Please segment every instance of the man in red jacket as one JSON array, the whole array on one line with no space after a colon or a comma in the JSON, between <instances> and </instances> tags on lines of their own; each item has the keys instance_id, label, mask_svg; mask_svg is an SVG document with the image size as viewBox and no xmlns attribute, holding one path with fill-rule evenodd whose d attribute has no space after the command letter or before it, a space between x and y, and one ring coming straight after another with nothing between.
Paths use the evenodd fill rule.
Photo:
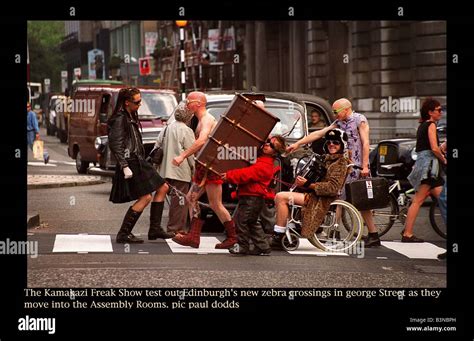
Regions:
<instances>
[{"instance_id":1,"label":"man in red jacket","mask_svg":"<svg viewBox=\"0 0 474 341\"><path fill-rule=\"evenodd\" d=\"M283 137L277 135L268 139L266 143L262 146L261 154L253 165L245 168L232 170L228 171L222 175L222 179L239 186L237 192L239 199L238 208L235 221L238 233L238 238L239 242L229 249L229 252L233 254L269 255L271 251L266 235L262 227L257 222L259 216L265 204L265 198L268 194L268 187L274 176L274 160L277 155L285 152L286 145ZM249 240L252 240L255 248L251 251L249 250Z\"/></svg>"}]
</instances>

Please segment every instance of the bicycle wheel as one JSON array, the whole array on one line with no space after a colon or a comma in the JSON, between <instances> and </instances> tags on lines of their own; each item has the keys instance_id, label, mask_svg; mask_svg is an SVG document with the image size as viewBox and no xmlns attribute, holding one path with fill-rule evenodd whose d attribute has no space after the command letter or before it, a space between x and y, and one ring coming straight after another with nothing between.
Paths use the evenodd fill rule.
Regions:
<instances>
[{"instance_id":1,"label":"bicycle wheel","mask_svg":"<svg viewBox=\"0 0 474 341\"><path fill-rule=\"evenodd\" d=\"M342 252L354 248L361 238L362 237L363 227L362 219L358 210L351 204L345 201L339 200L335 200L331 205L319 229L308 239L311 244L322 250L331 252ZM335 212L340 210L340 215Z\"/></svg>"},{"instance_id":2,"label":"bicycle wheel","mask_svg":"<svg viewBox=\"0 0 474 341\"><path fill-rule=\"evenodd\" d=\"M374 223L377 228L379 236L382 236L388 232L393 225L399 214L399 208L397 200L393 194L390 194L389 198L390 197L388 206L384 208L376 209L372 210L372 214Z\"/></svg>"},{"instance_id":3,"label":"bicycle wheel","mask_svg":"<svg viewBox=\"0 0 474 341\"><path fill-rule=\"evenodd\" d=\"M429 217L431 225L435 231L438 235L445 239L447 238L447 229L446 225L443 220L441 214L439 207L438 201L436 198L432 197L432 202L430 206L429 215Z\"/></svg>"}]
</instances>

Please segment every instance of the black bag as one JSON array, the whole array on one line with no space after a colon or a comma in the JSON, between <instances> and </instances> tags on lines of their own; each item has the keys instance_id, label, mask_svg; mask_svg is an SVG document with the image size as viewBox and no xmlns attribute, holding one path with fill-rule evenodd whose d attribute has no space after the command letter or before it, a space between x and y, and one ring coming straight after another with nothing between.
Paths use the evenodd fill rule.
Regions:
<instances>
[{"instance_id":1,"label":"black bag","mask_svg":"<svg viewBox=\"0 0 474 341\"><path fill-rule=\"evenodd\" d=\"M160 146L153 149L150 153L147 159L148 161L148 158L151 162L151 163L159 166L162 162L164 154L163 146L163 142L166 135L166 131L168 127L167 125L164 132L160 144Z\"/></svg>"},{"instance_id":2,"label":"black bag","mask_svg":"<svg viewBox=\"0 0 474 341\"><path fill-rule=\"evenodd\" d=\"M374 178L367 178L356 180L345 185L346 196L346 200L354 205L360 211L383 208L387 207L389 204L389 190L388 181L382 177L378 177Z\"/></svg>"}]
</instances>

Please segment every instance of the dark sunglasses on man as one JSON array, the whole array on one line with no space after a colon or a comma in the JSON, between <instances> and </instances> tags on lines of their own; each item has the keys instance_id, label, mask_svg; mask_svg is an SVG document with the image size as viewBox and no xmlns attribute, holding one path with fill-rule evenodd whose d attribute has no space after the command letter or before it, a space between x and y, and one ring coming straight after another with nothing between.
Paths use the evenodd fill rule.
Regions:
<instances>
[{"instance_id":1,"label":"dark sunglasses on man","mask_svg":"<svg viewBox=\"0 0 474 341\"><path fill-rule=\"evenodd\" d=\"M341 144L342 143L338 140L327 140L327 142L325 143L335 145L337 146L340 146Z\"/></svg>"},{"instance_id":2,"label":"dark sunglasses on man","mask_svg":"<svg viewBox=\"0 0 474 341\"><path fill-rule=\"evenodd\" d=\"M266 141L266 145L267 143L273 150L278 152L278 151L275 146L271 141L271 139L267 139Z\"/></svg>"}]
</instances>

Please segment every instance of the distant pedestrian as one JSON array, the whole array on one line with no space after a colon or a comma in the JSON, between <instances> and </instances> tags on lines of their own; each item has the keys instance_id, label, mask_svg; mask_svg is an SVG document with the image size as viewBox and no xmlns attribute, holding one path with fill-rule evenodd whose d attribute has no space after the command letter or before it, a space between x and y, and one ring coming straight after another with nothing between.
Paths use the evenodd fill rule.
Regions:
<instances>
[{"instance_id":1,"label":"distant pedestrian","mask_svg":"<svg viewBox=\"0 0 474 341\"><path fill-rule=\"evenodd\" d=\"M170 238L175 235L162 231L161 223L164 201L169 188L165 181L156 171L151 164L145 161L145 152L139 127L138 110L141 104L141 94L137 88L125 88L120 90L115 109L108 123L109 129L109 147L117 162L115 174L113 178L112 188L109 200L115 203L122 203L137 200L128 210L116 238L116 243L143 243L142 239L136 237L131 232L143 211L152 199L151 193L155 192L150 213L150 228L148 234L148 239L165 238Z\"/></svg>"},{"instance_id":2,"label":"distant pedestrian","mask_svg":"<svg viewBox=\"0 0 474 341\"><path fill-rule=\"evenodd\" d=\"M27 139L28 145L31 150L33 150L33 145L34 141L40 138L39 131L39 129L37 117L35 112L31 110L31 104L27 102Z\"/></svg>"}]
</instances>

